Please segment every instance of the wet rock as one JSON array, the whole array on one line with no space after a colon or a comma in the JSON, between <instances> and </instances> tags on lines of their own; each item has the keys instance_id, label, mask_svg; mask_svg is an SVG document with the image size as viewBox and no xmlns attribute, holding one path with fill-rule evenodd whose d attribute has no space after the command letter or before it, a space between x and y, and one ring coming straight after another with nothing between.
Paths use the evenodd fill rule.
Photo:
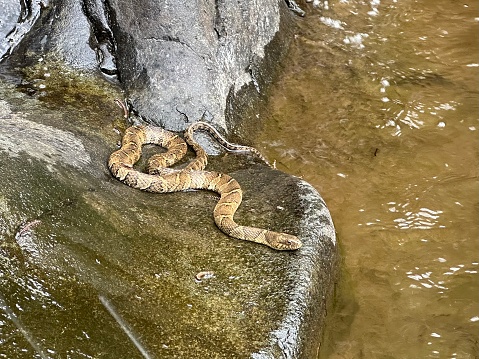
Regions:
<instances>
[{"instance_id":1,"label":"wet rock","mask_svg":"<svg viewBox=\"0 0 479 359\"><path fill-rule=\"evenodd\" d=\"M263 84L257 74L272 72L273 68L262 67L266 47L277 37L275 46L282 46L285 51L285 32L280 32L280 26L287 27L289 15L284 1L271 0L258 2L254 1L230 2L208 2L194 1L172 6L166 1L155 2L147 1L142 8L123 1L110 2L114 17L112 29L117 43L117 63L121 78L134 109L148 121L176 131L185 129L189 124L201 118L226 128L225 113L228 95L234 97L239 90L261 91ZM141 27L130 19L141 19Z\"/></svg>"},{"instance_id":2,"label":"wet rock","mask_svg":"<svg viewBox=\"0 0 479 359\"><path fill-rule=\"evenodd\" d=\"M22 8L20 19L16 24L10 23L5 27L6 37L0 39L0 60L14 68L20 68L41 61L46 57L64 62L75 68L93 72L98 68L95 52L90 46L90 26L82 10L81 2L73 0L60 0L52 2L45 1L27 1ZM7 18L13 16L15 9L11 7L12 0L1 0L6 6L8 10L1 14Z\"/></svg>"},{"instance_id":3,"label":"wet rock","mask_svg":"<svg viewBox=\"0 0 479 359\"><path fill-rule=\"evenodd\" d=\"M31 29L40 16L42 6L45 6L47 2L41 1L30 1L22 3L16 1L6 0L0 0L0 8L3 10L0 14L0 61L10 54L21 41L24 37Z\"/></svg>"},{"instance_id":4,"label":"wet rock","mask_svg":"<svg viewBox=\"0 0 479 359\"><path fill-rule=\"evenodd\" d=\"M97 0L59 0L54 3L28 2L28 26L22 22L12 27L27 30L17 35L15 41L1 40L0 44L4 54L14 53L6 60L15 67L31 64L46 57L54 58L80 69L92 71L97 68L110 80L119 80L134 111L147 121L175 131L183 130L191 123L201 119L225 128L234 126L246 110L261 97L265 86L270 83L276 72L280 60L287 50L291 34L291 20L293 12L289 10L285 1L278 0L229 2L225 1L209 2L194 1L171 3L167 1L145 1L142 6L122 0L101 1ZM4 14L10 15L16 12L13 7ZM8 5L12 0L1 0ZM294 6L295 2L289 1L289 6ZM241 107L236 99L241 98Z\"/></svg>"},{"instance_id":5,"label":"wet rock","mask_svg":"<svg viewBox=\"0 0 479 359\"><path fill-rule=\"evenodd\" d=\"M228 130L242 128L245 139L253 132L251 109L274 76L276 65L287 47L291 16L284 1L213 2L145 2L141 7L124 1L60 0L54 3L26 2L28 16L13 28L28 30L0 48L7 56L0 74L0 166L3 174L0 190L0 316L3 334L17 344L2 346L0 354L9 358L35 353L41 357L91 356L185 358L312 358L318 352L325 309L336 277L337 251L334 229L329 213L319 194L308 183L240 156L220 156L211 161L211 169L231 173L242 185L245 199L235 217L239 223L297 234L305 245L296 252L278 252L264 246L230 239L215 227L211 212L217 200L215 195L204 191L156 195L134 190L113 179L105 165L127 125L113 101L125 91L135 112L147 121L178 131L200 117ZM18 8L5 7L9 20ZM5 69L21 69L23 77L10 73ZM14 315L21 310L21 321Z\"/></svg>"},{"instance_id":6,"label":"wet rock","mask_svg":"<svg viewBox=\"0 0 479 359\"><path fill-rule=\"evenodd\" d=\"M0 85L0 110L2 186L0 190L0 275L1 291L0 320L5 324L1 332L18 344L2 346L1 353L10 357L43 352L53 356L102 356L140 358L146 355L164 358L312 358L318 350L326 304L331 292L336 272L337 252L334 229L327 209L318 193L302 180L271 169L245 156L219 156L211 159L211 169L228 170L240 183L244 191L244 201L235 217L238 222L297 234L304 242L304 246L296 252L279 252L258 244L230 239L216 228L211 213L217 200L214 194L204 191L167 194L150 194L133 189L113 179L106 168L106 161L120 136L111 130L119 123L111 106L112 99L105 95L97 96L103 89L83 93L86 109L82 103L69 102L69 97L30 96L16 91L2 81ZM196 277L201 272L215 274L199 282ZM13 322L11 313L18 314L21 307L21 321Z\"/></svg>"}]
</instances>

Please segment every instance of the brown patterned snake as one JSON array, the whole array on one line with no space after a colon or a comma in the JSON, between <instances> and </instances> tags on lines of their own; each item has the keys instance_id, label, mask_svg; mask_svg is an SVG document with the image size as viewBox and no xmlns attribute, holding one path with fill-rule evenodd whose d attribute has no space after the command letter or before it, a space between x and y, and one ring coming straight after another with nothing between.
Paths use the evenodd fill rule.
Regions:
<instances>
[{"instance_id":1,"label":"brown patterned snake","mask_svg":"<svg viewBox=\"0 0 479 359\"><path fill-rule=\"evenodd\" d=\"M279 233L263 229L238 225L233 219L234 215L242 200L242 191L238 181L226 174L204 170L207 164L207 155L205 151L193 138L194 131L199 130L206 131L223 146L230 151L246 151L254 154L266 161L257 150L251 147L236 145L228 142L209 124L202 122L196 122L189 127L185 133L186 142L196 151L196 158L183 169L168 168L181 159L187 153L187 145L184 140L174 133L152 126L132 126L125 131L120 149L112 153L109 159L108 166L112 174L118 179L129 186L150 192L159 193L175 192L190 189L201 189L217 192L221 196L213 212L215 222L221 231L234 238L260 243L277 250L294 250L300 248L303 243L295 236L284 233ZM143 144L156 144L167 149L167 152L152 156L148 162L148 174L134 170L133 165L140 159Z\"/></svg>"}]
</instances>

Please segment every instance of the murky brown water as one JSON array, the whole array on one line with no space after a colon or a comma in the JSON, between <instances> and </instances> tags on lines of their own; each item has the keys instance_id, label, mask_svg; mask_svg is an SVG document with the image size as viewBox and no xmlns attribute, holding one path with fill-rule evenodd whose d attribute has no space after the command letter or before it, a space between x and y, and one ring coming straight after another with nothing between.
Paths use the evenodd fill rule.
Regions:
<instances>
[{"instance_id":1,"label":"murky brown water","mask_svg":"<svg viewBox=\"0 0 479 359\"><path fill-rule=\"evenodd\" d=\"M321 358L479 358L479 283L478 279L479 251L478 120L479 14L477 1L349 0L334 0L328 3L315 0L297 33L290 63L285 64L287 73L275 87L269 107L261 114L268 124L256 143L272 159L276 159L278 168L305 178L321 192L332 212L343 254L343 278L322 349Z\"/></svg>"}]
</instances>

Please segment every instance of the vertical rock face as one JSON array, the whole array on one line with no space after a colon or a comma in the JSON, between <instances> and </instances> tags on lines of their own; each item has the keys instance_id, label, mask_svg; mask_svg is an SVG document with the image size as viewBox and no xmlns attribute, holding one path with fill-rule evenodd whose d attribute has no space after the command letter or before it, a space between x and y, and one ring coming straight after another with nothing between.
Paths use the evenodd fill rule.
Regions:
<instances>
[{"instance_id":1,"label":"vertical rock face","mask_svg":"<svg viewBox=\"0 0 479 359\"><path fill-rule=\"evenodd\" d=\"M112 28L116 41L117 63L120 76L134 109L147 120L173 130L182 130L190 123L202 118L226 128L225 111L228 94L234 94L246 84L259 91L259 85L254 76L257 66L265 56L265 48L275 37L280 27L280 13L286 9L284 3L277 0L253 1L189 1L180 3L167 1L144 1L140 7L135 2L126 0L112 0L110 4L112 17Z\"/></svg>"},{"instance_id":2,"label":"vertical rock face","mask_svg":"<svg viewBox=\"0 0 479 359\"><path fill-rule=\"evenodd\" d=\"M31 53L39 55L52 54L74 67L90 70L97 68L108 78L117 78L135 112L147 121L171 130L184 130L189 124L201 118L224 128L228 127L225 118L227 103L232 101L241 89L249 100L256 98L275 69L271 67L287 49L289 31L285 31L292 16L285 2L280 0L247 0L187 1L181 2L144 0L140 3L130 0L84 0L80 2L69 0L59 0L54 2L32 2L23 23L19 24L12 31L15 41L11 39L0 40L0 49L6 54L13 51L17 52L15 62L31 58ZM5 16L7 21L18 11L11 0L2 0L7 10ZM29 31L18 33L27 26Z\"/></svg>"}]
</instances>

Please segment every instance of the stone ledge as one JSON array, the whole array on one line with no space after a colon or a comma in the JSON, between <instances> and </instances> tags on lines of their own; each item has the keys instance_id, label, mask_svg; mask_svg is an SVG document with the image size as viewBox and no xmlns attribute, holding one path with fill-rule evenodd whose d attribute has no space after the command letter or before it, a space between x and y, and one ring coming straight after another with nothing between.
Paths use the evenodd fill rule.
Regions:
<instances>
[{"instance_id":1,"label":"stone ledge","mask_svg":"<svg viewBox=\"0 0 479 359\"><path fill-rule=\"evenodd\" d=\"M96 357L141 357L140 353L112 315L114 310L149 355L167 358L313 358L318 350L326 305L334 285L337 263L337 252L334 229L327 208L318 193L304 181L238 156L220 156L211 161L212 168L240 168L231 173L242 185L245 198L236 216L237 222L299 234L305 245L297 252L278 252L261 245L230 239L215 228L211 212L217 199L206 191L160 195L150 194L129 188L110 177L105 166L108 155L114 148L110 131L100 127L95 137L90 136L93 119L109 117L107 106L99 104L89 116L70 109L46 111L37 100L10 93L11 88L2 92L3 104L0 124L8 141L0 141L0 153L4 185L0 191L1 223L1 283L4 302L15 311L16 304L22 308L21 323L42 348L63 357L70 353L87 354ZM23 349L32 355L32 348L4 312L0 311L0 319L7 324L3 335L11 335L19 345L1 349L10 357L18 357ZM71 131L59 130L52 121L52 112L55 118L67 118L76 125ZM25 146L18 131L34 131L36 146ZM195 275L202 271L214 271L214 276L201 282L195 281ZM77 143L77 163L70 165L72 143Z\"/></svg>"}]
</instances>

